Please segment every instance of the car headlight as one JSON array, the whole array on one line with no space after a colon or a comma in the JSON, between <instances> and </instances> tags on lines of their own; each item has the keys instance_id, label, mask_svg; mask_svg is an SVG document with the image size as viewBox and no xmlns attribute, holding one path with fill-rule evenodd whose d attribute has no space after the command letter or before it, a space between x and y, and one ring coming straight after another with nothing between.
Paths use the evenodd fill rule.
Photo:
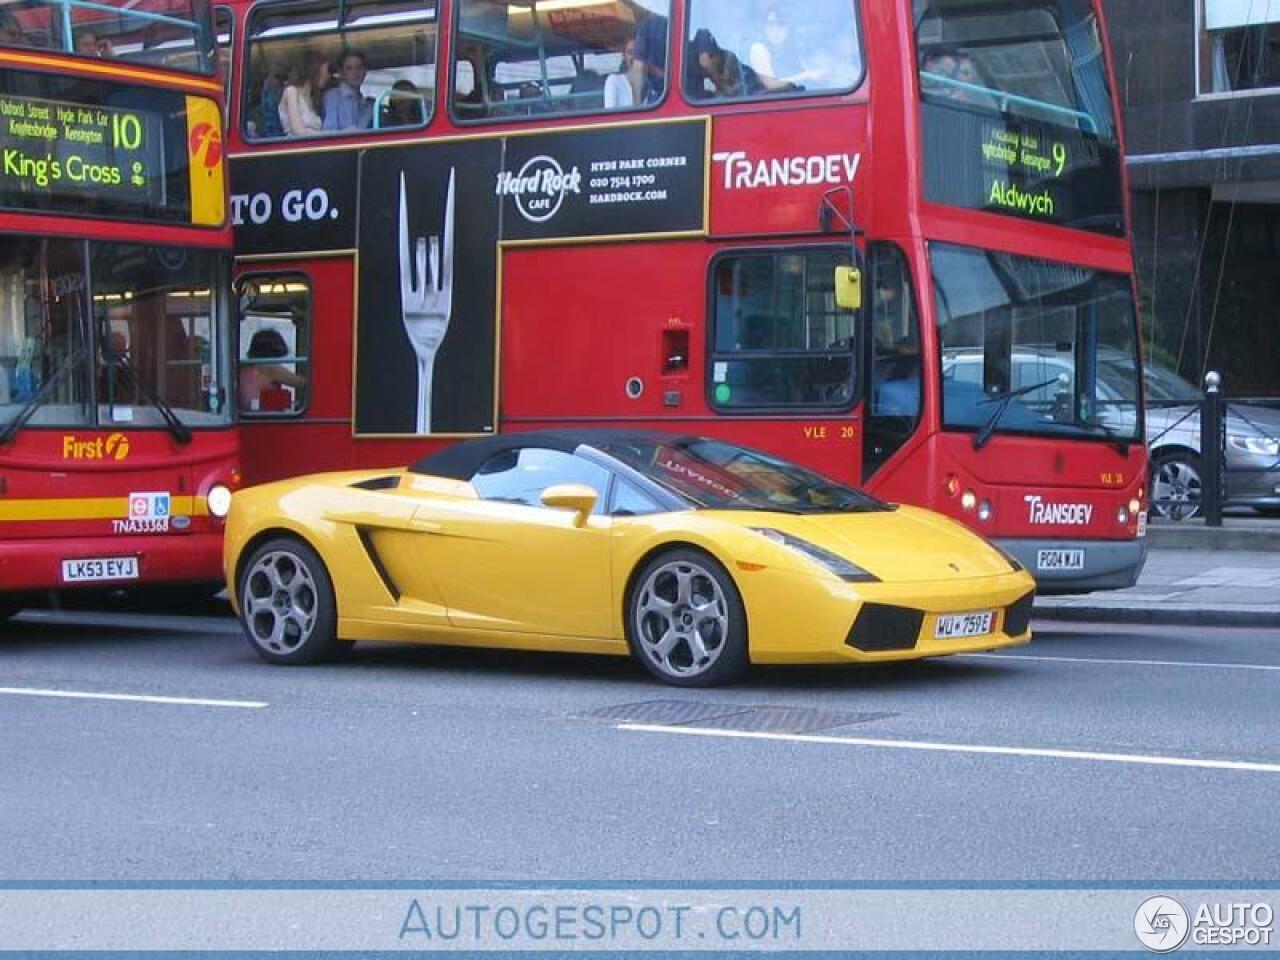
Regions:
<instances>
[{"instance_id":1,"label":"car headlight","mask_svg":"<svg viewBox=\"0 0 1280 960\"><path fill-rule=\"evenodd\" d=\"M756 532L775 542L788 547L805 556L842 580L849 582L880 582L879 578L844 558L834 553L803 539L772 528L751 528Z\"/></svg>"},{"instance_id":2,"label":"car headlight","mask_svg":"<svg viewBox=\"0 0 1280 960\"><path fill-rule=\"evenodd\" d=\"M1228 435L1227 440L1228 444L1235 449L1252 455L1273 457L1280 456L1280 440L1262 436L1252 436Z\"/></svg>"},{"instance_id":3,"label":"car headlight","mask_svg":"<svg viewBox=\"0 0 1280 960\"><path fill-rule=\"evenodd\" d=\"M219 484L212 487L207 494L207 504L210 515L217 518L225 518L229 512L232 496L231 490L226 486Z\"/></svg>"}]
</instances>

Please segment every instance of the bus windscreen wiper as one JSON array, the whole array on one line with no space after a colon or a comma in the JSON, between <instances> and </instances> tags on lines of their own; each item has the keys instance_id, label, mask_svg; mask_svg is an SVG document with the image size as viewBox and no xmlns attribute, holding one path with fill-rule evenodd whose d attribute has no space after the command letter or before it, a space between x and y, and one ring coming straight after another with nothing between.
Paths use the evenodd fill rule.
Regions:
<instances>
[{"instance_id":1,"label":"bus windscreen wiper","mask_svg":"<svg viewBox=\"0 0 1280 960\"><path fill-rule=\"evenodd\" d=\"M148 403L157 410L175 441L182 445L190 444L193 434L177 415L169 404L165 401L145 383L135 367L125 354L117 353L108 361L115 367L127 373Z\"/></svg>"},{"instance_id":2,"label":"bus windscreen wiper","mask_svg":"<svg viewBox=\"0 0 1280 960\"><path fill-rule=\"evenodd\" d=\"M86 354L86 348L82 346L67 356L54 372L40 387L18 414L0 432L0 445L10 443L17 434L45 402L55 385L65 376L68 371L75 367Z\"/></svg>"},{"instance_id":3,"label":"bus windscreen wiper","mask_svg":"<svg viewBox=\"0 0 1280 960\"><path fill-rule=\"evenodd\" d=\"M985 403L997 403L998 406L981 430L974 436L972 444L974 450L980 450L988 443L998 427L1000 421L1014 399L1034 392L1059 382L1060 378L1056 377L1047 381L1029 385L995 395L983 401Z\"/></svg>"}]
</instances>

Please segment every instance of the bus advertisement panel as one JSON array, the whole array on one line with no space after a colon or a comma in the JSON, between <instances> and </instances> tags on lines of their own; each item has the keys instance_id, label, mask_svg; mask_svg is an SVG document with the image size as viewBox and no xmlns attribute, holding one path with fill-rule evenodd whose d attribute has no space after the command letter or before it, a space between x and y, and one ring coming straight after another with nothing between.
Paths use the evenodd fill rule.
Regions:
<instances>
[{"instance_id":1,"label":"bus advertisement panel","mask_svg":"<svg viewBox=\"0 0 1280 960\"><path fill-rule=\"evenodd\" d=\"M49 589L192 584L208 590L219 580L222 517L239 476L238 443L233 421L229 288L230 238L217 84L78 59L0 49L0 87L0 584L0 614L10 614L33 596Z\"/></svg>"},{"instance_id":2,"label":"bus advertisement panel","mask_svg":"<svg viewBox=\"0 0 1280 960\"><path fill-rule=\"evenodd\" d=\"M252 482L318 469L395 465L460 436L579 424L645 426L731 438L813 466L879 495L943 511L1001 543L1052 592L1129 586L1143 565L1146 475L1135 306L1117 127L1100 12L1089 0L1053 0L1029 21L1014 0L983 4L918 0L860 7L851 0L823 0L788 18L795 54L749 8L703 0L614 0L579 18L559 3L515 8L485 0L411 3L373 19L354 6L313 0L239 6L231 200L239 259L240 369L261 371L239 397L247 473ZM309 117L276 97L288 60L313 67ZM863 278L861 305L841 305L836 283L854 267ZM767 29L784 78L749 38ZM1002 196L1045 195L1045 203L991 203L998 180Z\"/></svg>"}]
</instances>

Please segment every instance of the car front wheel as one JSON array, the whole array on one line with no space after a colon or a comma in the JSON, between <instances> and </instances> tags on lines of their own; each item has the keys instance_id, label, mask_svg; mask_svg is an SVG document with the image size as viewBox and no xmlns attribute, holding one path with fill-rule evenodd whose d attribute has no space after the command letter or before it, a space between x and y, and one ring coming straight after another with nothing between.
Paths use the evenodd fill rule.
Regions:
<instances>
[{"instance_id":1,"label":"car front wheel","mask_svg":"<svg viewBox=\"0 0 1280 960\"><path fill-rule=\"evenodd\" d=\"M1200 457L1188 451L1172 451L1159 454L1154 458L1152 465L1151 496L1151 509L1157 516L1176 521L1190 520L1201 512L1203 489L1203 470Z\"/></svg>"},{"instance_id":2,"label":"car front wheel","mask_svg":"<svg viewBox=\"0 0 1280 960\"><path fill-rule=\"evenodd\" d=\"M743 677L749 664L746 613L738 590L725 569L711 557L696 550L680 549L660 553L639 572L628 600L626 622L628 639L634 656L657 678L669 684L688 687L709 686L732 682Z\"/></svg>"},{"instance_id":3,"label":"car front wheel","mask_svg":"<svg viewBox=\"0 0 1280 960\"><path fill-rule=\"evenodd\" d=\"M331 580L321 558L310 546L291 536L268 541L257 548L244 565L238 592L241 620L249 643L263 659L276 664L303 665L334 659L346 653L353 645L337 638L336 602Z\"/></svg>"}]
</instances>

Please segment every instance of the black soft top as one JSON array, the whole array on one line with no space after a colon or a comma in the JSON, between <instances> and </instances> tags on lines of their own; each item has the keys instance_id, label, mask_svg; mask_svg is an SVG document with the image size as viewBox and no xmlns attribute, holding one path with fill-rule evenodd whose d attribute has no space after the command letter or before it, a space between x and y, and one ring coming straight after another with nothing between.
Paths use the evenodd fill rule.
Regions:
<instances>
[{"instance_id":1,"label":"black soft top","mask_svg":"<svg viewBox=\"0 0 1280 960\"><path fill-rule=\"evenodd\" d=\"M593 445L611 442L643 441L669 443L688 436L651 430L585 429L520 432L467 440L441 450L414 463L408 468L411 473L468 481L482 465L493 457L507 451L527 447L535 447L572 453L584 444Z\"/></svg>"}]
</instances>

